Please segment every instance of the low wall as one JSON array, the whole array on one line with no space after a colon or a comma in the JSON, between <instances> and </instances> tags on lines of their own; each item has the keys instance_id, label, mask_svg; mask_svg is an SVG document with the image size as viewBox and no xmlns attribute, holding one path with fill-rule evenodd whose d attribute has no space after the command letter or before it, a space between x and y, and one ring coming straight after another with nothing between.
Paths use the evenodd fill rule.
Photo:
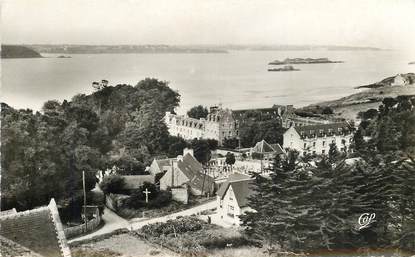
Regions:
<instances>
[{"instance_id":1,"label":"low wall","mask_svg":"<svg viewBox=\"0 0 415 257\"><path fill-rule=\"evenodd\" d=\"M64 231L65 235L67 239L72 238L79 235L84 234L88 232L94 231L100 224L101 222L101 216L99 215L88 221L88 224L86 232L85 229L85 223L77 226L65 228Z\"/></svg>"},{"instance_id":2,"label":"low wall","mask_svg":"<svg viewBox=\"0 0 415 257\"><path fill-rule=\"evenodd\" d=\"M188 203L188 189L186 188L171 188L172 195L172 199L179 202L186 204Z\"/></svg>"}]
</instances>

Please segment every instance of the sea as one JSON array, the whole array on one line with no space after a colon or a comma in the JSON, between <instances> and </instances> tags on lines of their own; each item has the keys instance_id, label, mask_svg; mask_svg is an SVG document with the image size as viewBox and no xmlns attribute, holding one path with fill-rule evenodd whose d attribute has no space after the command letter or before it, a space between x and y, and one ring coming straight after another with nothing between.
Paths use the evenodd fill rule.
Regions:
<instances>
[{"instance_id":1,"label":"sea","mask_svg":"<svg viewBox=\"0 0 415 257\"><path fill-rule=\"evenodd\" d=\"M39 111L45 101L54 99L62 101L80 93L89 94L93 92L92 81L108 80L110 85L125 84L135 85L139 81L148 77L170 82L169 86L181 94L181 104L177 111L183 113L194 105L212 106L220 104L224 107L234 109L263 108L270 107L275 104L280 105L290 104L299 107L323 101L332 100L357 92L355 87L376 82L388 77L401 73L415 72L415 65L407 65L415 58L397 50L371 51L330 51L326 50L310 51L254 51L244 50L225 53L196 54L192 53L180 54L71 54L71 58L55 58L61 54L42 54L48 58L25 59L1 59L2 76L1 101L17 108L28 108ZM301 71L277 72L268 72L269 62L286 58L328 58L333 61L343 61L343 63L313 64L303 64L293 65Z\"/></svg>"}]
</instances>

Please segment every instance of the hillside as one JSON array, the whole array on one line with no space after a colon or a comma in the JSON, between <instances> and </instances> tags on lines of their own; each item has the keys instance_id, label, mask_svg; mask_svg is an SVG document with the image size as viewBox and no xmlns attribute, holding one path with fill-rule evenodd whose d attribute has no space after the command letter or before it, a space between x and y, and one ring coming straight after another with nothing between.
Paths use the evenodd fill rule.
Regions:
<instances>
[{"instance_id":1,"label":"hillside","mask_svg":"<svg viewBox=\"0 0 415 257\"><path fill-rule=\"evenodd\" d=\"M329 107L333 109L335 115L347 119L355 119L358 112L373 108L377 108L385 97L392 97L394 98L400 95L415 95L415 73L408 73L406 74L399 74L395 76L387 78L381 81L365 86L358 87L360 92L335 100L317 103L301 108L305 111L312 111L313 109L320 108ZM362 88L368 88L366 89L360 89Z\"/></svg>"},{"instance_id":2,"label":"hillside","mask_svg":"<svg viewBox=\"0 0 415 257\"><path fill-rule=\"evenodd\" d=\"M37 52L30 48L24 46L14 45L1 45L1 58L41 58L42 56Z\"/></svg>"}]
</instances>

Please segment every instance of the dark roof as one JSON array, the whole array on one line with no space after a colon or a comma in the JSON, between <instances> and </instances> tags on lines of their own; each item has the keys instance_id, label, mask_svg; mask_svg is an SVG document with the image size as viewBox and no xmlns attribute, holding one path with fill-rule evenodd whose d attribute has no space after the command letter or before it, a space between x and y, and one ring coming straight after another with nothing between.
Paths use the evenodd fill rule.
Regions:
<instances>
[{"instance_id":1,"label":"dark roof","mask_svg":"<svg viewBox=\"0 0 415 257\"><path fill-rule=\"evenodd\" d=\"M42 256L21 245L20 245L13 241L8 239L1 236L0 237L0 256L5 257L42 257Z\"/></svg>"},{"instance_id":2,"label":"dark roof","mask_svg":"<svg viewBox=\"0 0 415 257\"><path fill-rule=\"evenodd\" d=\"M144 182L147 182L154 183L154 176L150 175L124 175L126 176L121 176L123 177L125 182L125 186L124 188L128 190L137 189L141 186L142 186Z\"/></svg>"},{"instance_id":3,"label":"dark roof","mask_svg":"<svg viewBox=\"0 0 415 257\"><path fill-rule=\"evenodd\" d=\"M183 158L183 160L177 162L177 166L184 174L189 180L188 184L193 188L205 192L209 192L214 184L214 178L209 176L204 173L203 166L190 154L186 154Z\"/></svg>"},{"instance_id":4,"label":"dark roof","mask_svg":"<svg viewBox=\"0 0 415 257\"><path fill-rule=\"evenodd\" d=\"M222 200L226 193L230 187L232 187L235 197L239 207L244 207L248 204L248 199L247 199L249 195L253 194L253 184L252 186L253 179L249 177L245 179L238 180L232 181L232 180L225 182L219 190L218 195Z\"/></svg>"},{"instance_id":5,"label":"dark roof","mask_svg":"<svg viewBox=\"0 0 415 257\"><path fill-rule=\"evenodd\" d=\"M271 144L272 148L274 149L276 154L286 154L286 153L280 145L281 144L276 143L278 144Z\"/></svg>"},{"instance_id":6,"label":"dark roof","mask_svg":"<svg viewBox=\"0 0 415 257\"><path fill-rule=\"evenodd\" d=\"M252 194L253 194L252 184L253 178L250 177L250 176L238 173L235 173L230 175L225 183L224 182L218 191L217 194L222 200L225 195L228 190L230 186L232 188L239 207L245 207L247 204L247 197Z\"/></svg>"},{"instance_id":7,"label":"dark roof","mask_svg":"<svg viewBox=\"0 0 415 257\"><path fill-rule=\"evenodd\" d=\"M300 136L315 137L313 136L322 137L326 135L328 136L346 134L350 132L352 128L351 127L347 122L342 122L338 123L320 124L314 125L302 126L298 127L294 127Z\"/></svg>"},{"instance_id":8,"label":"dark roof","mask_svg":"<svg viewBox=\"0 0 415 257\"><path fill-rule=\"evenodd\" d=\"M70 256L69 249L66 244L66 239L64 236L62 226L57 211L56 204L52 198L50 205L31 210L0 217L0 226L1 228L0 235L45 257L49 257Z\"/></svg>"}]
</instances>

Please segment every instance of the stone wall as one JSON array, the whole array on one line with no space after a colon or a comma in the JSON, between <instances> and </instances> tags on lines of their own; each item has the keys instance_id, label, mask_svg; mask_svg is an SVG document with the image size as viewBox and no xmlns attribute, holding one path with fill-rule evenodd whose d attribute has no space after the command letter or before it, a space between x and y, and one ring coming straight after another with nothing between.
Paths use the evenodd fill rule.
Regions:
<instances>
[{"instance_id":1,"label":"stone wall","mask_svg":"<svg viewBox=\"0 0 415 257\"><path fill-rule=\"evenodd\" d=\"M182 188L182 187L180 188L171 188L172 195L172 199L178 202L180 202L186 204L188 203L188 189L186 188Z\"/></svg>"}]
</instances>

